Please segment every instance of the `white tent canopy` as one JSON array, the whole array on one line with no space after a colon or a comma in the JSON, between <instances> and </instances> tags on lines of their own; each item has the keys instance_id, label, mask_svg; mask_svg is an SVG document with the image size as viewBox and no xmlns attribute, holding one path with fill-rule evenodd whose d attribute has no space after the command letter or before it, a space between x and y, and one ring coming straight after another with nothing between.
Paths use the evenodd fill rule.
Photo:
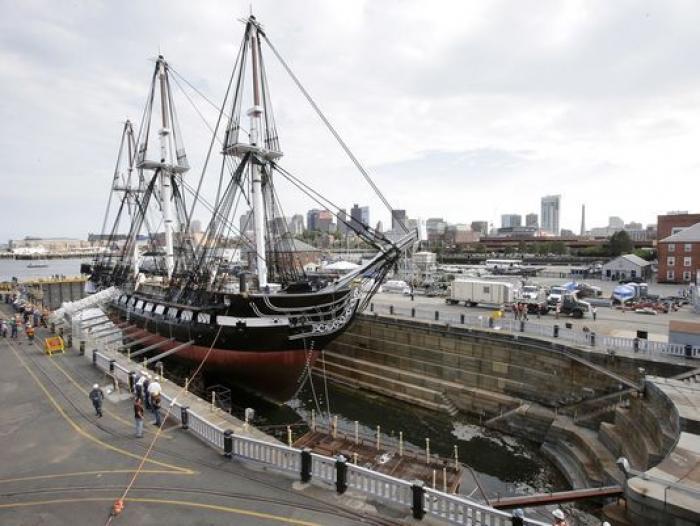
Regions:
<instances>
[{"instance_id":1,"label":"white tent canopy","mask_svg":"<svg viewBox=\"0 0 700 526\"><path fill-rule=\"evenodd\" d=\"M355 270L361 266L359 265L345 261L338 261L333 263L329 264L324 267L324 270L329 271L341 271L339 272Z\"/></svg>"}]
</instances>

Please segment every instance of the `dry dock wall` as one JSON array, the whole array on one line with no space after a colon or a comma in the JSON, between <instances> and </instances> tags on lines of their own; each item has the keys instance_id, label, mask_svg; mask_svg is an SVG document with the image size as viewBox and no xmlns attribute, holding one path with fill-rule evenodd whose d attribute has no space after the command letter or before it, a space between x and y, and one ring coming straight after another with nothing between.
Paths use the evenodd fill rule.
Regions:
<instances>
[{"instance_id":1,"label":"dry dock wall","mask_svg":"<svg viewBox=\"0 0 700 526\"><path fill-rule=\"evenodd\" d=\"M559 467L574 488L605 484L624 484L625 479L615 462L619 456L626 456L634 469L647 470L667 459L682 433L676 409L668 397L642 378L640 367L646 375L670 376L687 372L691 366L646 357L617 355L604 350L569 347L556 342L518 337L496 331L466 329L416 321L363 315L341 336L329 345L316 365L316 373L321 374L324 365L329 380L376 392L430 409L454 414L458 411L486 416L488 426L541 443L543 452ZM595 407L600 399L604 410L584 427L574 415L578 407ZM621 377L639 386L639 391L621 388Z\"/></svg>"},{"instance_id":2,"label":"dry dock wall","mask_svg":"<svg viewBox=\"0 0 700 526\"><path fill-rule=\"evenodd\" d=\"M535 402L551 409L575 404L581 400L620 390L619 382L571 356L576 353L562 346L529 338L518 338L495 331L471 330L412 321L361 315L346 332L327 347L325 357L327 374L334 380L398 397L431 409L442 406L446 411L449 400L462 411L492 417L519 406L524 401ZM634 381L639 381L639 367L645 367L648 373L664 375L686 369L664 363L641 363L623 357L593 354L593 358L607 369Z\"/></svg>"}]
</instances>

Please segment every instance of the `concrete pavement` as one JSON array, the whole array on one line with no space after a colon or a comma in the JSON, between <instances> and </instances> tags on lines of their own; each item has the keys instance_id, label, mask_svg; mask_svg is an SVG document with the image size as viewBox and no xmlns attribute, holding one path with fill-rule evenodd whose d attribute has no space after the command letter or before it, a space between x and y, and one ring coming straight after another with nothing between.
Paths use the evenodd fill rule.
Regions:
<instances>
[{"instance_id":1,"label":"concrete pavement","mask_svg":"<svg viewBox=\"0 0 700 526\"><path fill-rule=\"evenodd\" d=\"M22 332L18 340L0 340L0 453L0 525L59 525L106 524L113 501L123 494L151 443L156 429L148 415L145 422L146 434L143 439L135 439L130 399L109 395L105 401L103 418L97 418L86 394L93 383L106 384L104 376L73 351L48 357L42 353L39 343L45 332L41 330L33 346ZM226 459L186 432L169 422L156 442L126 498L124 511L111 524L232 524L243 525L276 524L355 524L364 522L384 524L365 503L312 486L303 488L290 479ZM360 511L350 511L348 505Z\"/></svg>"}]
</instances>

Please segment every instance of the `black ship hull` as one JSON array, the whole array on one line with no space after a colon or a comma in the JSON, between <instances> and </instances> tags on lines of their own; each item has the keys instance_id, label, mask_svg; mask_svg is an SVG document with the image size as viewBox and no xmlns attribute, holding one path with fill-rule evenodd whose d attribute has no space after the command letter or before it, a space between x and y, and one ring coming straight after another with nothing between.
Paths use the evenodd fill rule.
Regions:
<instances>
[{"instance_id":1,"label":"black ship hull","mask_svg":"<svg viewBox=\"0 0 700 526\"><path fill-rule=\"evenodd\" d=\"M353 318L357 304L350 289L337 293L298 295L275 299L275 305L284 304L286 310L302 309L307 313L309 306L318 313L299 317L294 321L280 313L271 313L270 303L262 297L227 298L226 303L200 308L173 304L137 295L122 295L112 306L111 313L115 322L127 322L139 329L130 333L130 339L144 339L143 346L158 344L156 353L180 347L174 355L195 365L202 363L205 370L226 378L230 383L255 392L269 399L284 403L296 392L306 375L306 367L312 367L320 351L331 341L342 333ZM321 306L330 304L330 314L324 314ZM259 316L240 316L257 312ZM329 319L332 313L336 313L333 322ZM320 326L325 329L313 331Z\"/></svg>"}]
</instances>

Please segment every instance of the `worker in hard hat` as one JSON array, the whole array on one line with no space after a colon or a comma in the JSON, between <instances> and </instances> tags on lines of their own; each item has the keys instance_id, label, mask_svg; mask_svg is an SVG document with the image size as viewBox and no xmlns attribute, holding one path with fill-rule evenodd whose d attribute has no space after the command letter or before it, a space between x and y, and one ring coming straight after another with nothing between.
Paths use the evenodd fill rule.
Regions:
<instances>
[{"instance_id":1,"label":"worker in hard hat","mask_svg":"<svg viewBox=\"0 0 700 526\"><path fill-rule=\"evenodd\" d=\"M89 397L92 402L96 412L96 415L101 418L102 416L102 405L104 398L104 394L98 384L94 384L89 394Z\"/></svg>"},{"instance_id":2,"label":"worker in hard hat","mask_svg":"<svg viewBox=\"0 0 700 526\"><path fill-rule=\"evenodd\" d=\"M160 377L156 375L152 382L150 382L148 389L148 393L151 405L155 420L152 424L159 426L161 425L160 404L161 404L160 399L161 392Z\"/></svg>"},{"instance_id":3,"label":"worker in hard hat","mask_svg":"<svg viewBox=\"0 0 700 526\"><path fill-rule=\"evenodd\" d=\"M553 526L568 526L568 524L565 518L565 516L564 512L560 509L555 509L552 513L555 519L553 523Z\"/></svg>"}]
</instances>

